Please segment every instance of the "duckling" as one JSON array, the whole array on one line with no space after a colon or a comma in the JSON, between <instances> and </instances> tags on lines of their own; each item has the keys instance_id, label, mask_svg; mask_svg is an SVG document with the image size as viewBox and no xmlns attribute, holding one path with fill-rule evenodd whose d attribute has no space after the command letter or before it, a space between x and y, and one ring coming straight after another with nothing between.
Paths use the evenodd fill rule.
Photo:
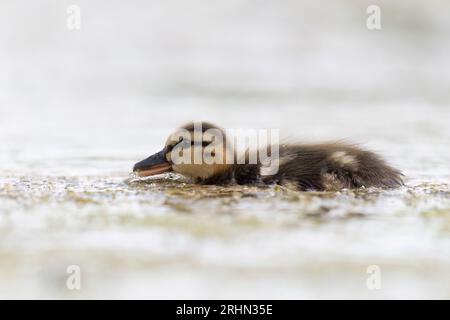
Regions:
<instances>
[{"instance_id":1,"label":"duckling","mask_svg":"<svg viewBox=\"0 0 450 320\"><path fill-rule=\"evenodd\" d=\"M262 184L267 185L276 184L290 187L302 191L338 191L342 189L353 189L365 187L393 188L403 186L402 173L389 165L377 154L354 145L342 142L315 144L280 144L276 153L268 146L263 147L267 155L277 164L275 169L265 173L266 166L258 150L256 157L254 151L246 150L241 155L229 144L230 139L222 128L207 122L190 122L170 135L161 151L135 164L133 170L140 177L150 176L166 172L173 171L191 179L193 183L222 185L231 184ZM206 153L215 158L227 161L207 161ZM223 143L215 144L217 136L223 137ZM180 154L183 159L189 161L179 161ZM256 161L249 161L253 157Z\"/></svg>"}]
</instances>

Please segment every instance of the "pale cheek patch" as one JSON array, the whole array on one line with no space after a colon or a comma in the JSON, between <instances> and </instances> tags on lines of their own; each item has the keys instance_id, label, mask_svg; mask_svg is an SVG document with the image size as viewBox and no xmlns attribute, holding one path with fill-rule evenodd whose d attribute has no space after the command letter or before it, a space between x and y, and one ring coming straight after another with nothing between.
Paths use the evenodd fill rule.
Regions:
<instances>
[{"instance_id":1,"label":"pale cheek patch","mask_svg":"<svg viewBox=\"0 0 450 320\"><path fill-rule=\"evenodd\" d=\"M357 169L358 165L358 161L357 160L354 156L350 155L343 151L338 151L336 152L335 152L331 155L330 159L337 164L342 167L349 167L353 169Z\"/></svg>"},{"instance_id":2,"label":"pale cheek patch","mask_svg":"<svg viewBox=\"0 0 450 320\"><path fill-rule=\"evenodd\" d=\"M204 164L200 165L190 164L182 164L180 165L173 165L173 170L176 172L191 178L199 179L204 180L202 179L207 179L217 174L220 174L228 169L228 165L212 165Z\"/></svg>"},{"instance_id":3,"label":"pale cheek patch","mask_svg":"<svg viewBox=\"0 0 450 320\"><path fill-rule=\"evenodd\" d=\"M179 165L173 165L173 167L174 171L181 174L192 178L196 178L205 179L212 175L213 173L213 169L211 165L204 165L186 164L183 164Z\"/></svg>"}]
</instances>

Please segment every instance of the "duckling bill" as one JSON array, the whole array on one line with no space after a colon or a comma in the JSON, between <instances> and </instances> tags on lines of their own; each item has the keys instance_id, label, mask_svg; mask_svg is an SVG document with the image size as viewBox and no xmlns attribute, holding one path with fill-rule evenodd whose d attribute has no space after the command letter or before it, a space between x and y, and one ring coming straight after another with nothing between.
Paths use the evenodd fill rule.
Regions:
<instances>
[{"instance_id":1,"label":"duckling bill","mask_svg":"<svg viewBox=\"0 0 450 320\"><path fill-rule=\"evenodd\" d=\"M155 175L167 172L172 171L172 167L170 163L165 159L167 151L165 147L164 149L149 157L135 164L133 171L138 173L139 176L143 177Z\"/></svg>"},{"instance_id":2,"label":"duckling bill","mask_svg":"<svg viewBox=\"0 0 450 320\"><path fill-rule=\"evenodd\" d=\"M277 170L268 174L264 172L265 166L260 157L256 157L256 162L248 161L251 155L248 150L242 155L238 155L234 148L230 147L224 129L203 121L200 125L201 131L195 130L195 123L190 123L180 128L168 138L163 149L151 156L135 164L133 170L140 177L152 176L166 172L173 171L191 179L194 183L223 185L232 184L276 184L292 187L302 191L337 191L343 189L353 189L365 187L392 188L403 186L402 173L389 165L377 154L353 145L344 143L300 144L285 144L279 145L277 154L272 154L270 149L267 154L276 158ZM195 153L202 154L208 153L220 158L233 159L233 161L211 162L204 161L184 162L176 161L175 157L179 154L183 154L195 159ZM224 137L225 143L218 148L211 148L214 143L214 138L205 134L211 131L216 131ZM236 160L242 157L244 161Z\"/></svg>"}]
</instances>

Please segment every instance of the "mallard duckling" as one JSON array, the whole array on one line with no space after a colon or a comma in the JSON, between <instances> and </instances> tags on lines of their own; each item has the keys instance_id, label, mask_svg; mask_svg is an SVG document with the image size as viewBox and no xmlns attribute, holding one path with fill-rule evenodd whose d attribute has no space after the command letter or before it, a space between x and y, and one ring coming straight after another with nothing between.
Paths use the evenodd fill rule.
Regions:
<instances>
[{"instance_id":1,"label":"mallard duckling","mask_svg":"<svg viewBox=\"0 0 450 320\"><path fill-rule=\"evenodd\" d=\"M337 191L345 188L350 189L365 187L393 188L403 185L401 172L390 166L377 154L346 143L302 144L279 144L278 153L273 152L268 146L264 147L267 155L276 157L272 161L277 162L276 170L264 173L265 166L259 155L254 162L248 161L252 157L252 153L247 149L242 155L238 155L233 146L230 147L229 139L223 129L206 122L200 122L196 130L196 123L190 123L180 128L167 139L163 150L135 164L133 170L139 177L150 176L166 172L173 171L191 179L194 183L207 184L277 184L295 188L302 191ZM207 161L201 157L207 153L217 159L226 159L226 161ZM224 137L224 143L220 144L215 143L217 135ZM174 156L188 156L188 161L181 161ZM200 154L200 161L192 161L196 154Z\"/></svg>"}]
</instances>

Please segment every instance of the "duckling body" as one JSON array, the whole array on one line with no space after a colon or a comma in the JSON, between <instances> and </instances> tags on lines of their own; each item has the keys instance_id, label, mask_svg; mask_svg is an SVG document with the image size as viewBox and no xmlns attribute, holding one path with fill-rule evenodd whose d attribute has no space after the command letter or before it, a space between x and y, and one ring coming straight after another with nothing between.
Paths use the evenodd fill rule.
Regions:
<instances>
[{"instance_id":1,"label":"duckling body","mask_svg":"<svg viewBox=\"0 0 450 320\"><path fill-rule=\"evenodd\" d=\"M274 175L262 176L260 164L237 164L224 171L205 179L197 179L197 183L218 185L234 183L239 184L278 184L292 187L304 191L312 190L325 191L366 187L372 187L391 188L403 185L401 173L388 165L375 153L361 149L357 147L341 143L333 144L303 145L280 145L279 166L278 172Z\"/></svg>"},{"instance_id":2,"label":"duckling body","mask_svg":"<svg viewBox=\"0 0 450 320\"><path fill-rule=\"evenodd\" d=\"M283 144L279 145L278 162L278 170L271 174L263 174L264 167L259 160L254 164L249 164L247 160L242 164L193 164L189 166L177 166L170 163L172 158L166 154L173 148L172 142L167 141L165 149L156 155L164 156L164 164L169 172L173 170L192 179L194 183L223 185L232 184L277 184L290 187L303 191L337 191L343 189L352 189L364 187L395 188L403 185L401 172L390 166L377 154L353 145L344 143L304 144ZM155 155L142 161L135 165L134 171L140 172L144 169L152 168ZM221 129L205 122L204 128L216 128ZM192 123L181 128L193 130ZM162 165L157 163L157 169ZM249 157L248 152L245 157ZM143 176L152 174L142 174Z\"/></svg>"}]
</instances>

